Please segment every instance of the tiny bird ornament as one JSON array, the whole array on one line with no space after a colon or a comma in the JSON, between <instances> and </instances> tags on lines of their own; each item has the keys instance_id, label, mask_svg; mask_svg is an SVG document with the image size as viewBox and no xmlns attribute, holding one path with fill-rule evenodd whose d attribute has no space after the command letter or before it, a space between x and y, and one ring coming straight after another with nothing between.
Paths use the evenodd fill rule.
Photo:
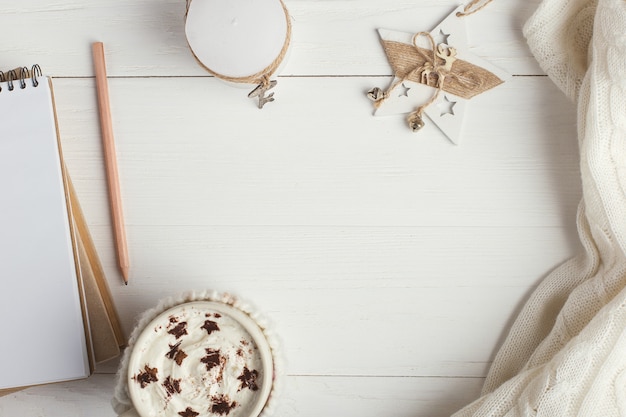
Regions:
<instances>
[{"instance_id":1,"label":"tiny bird ornament","mask_svg":"<svg viewBox=\"0 0 626 417\"><path fill-rule=\"evenodd\" d=\"M386 91L377 87L370 90L367 95L374 103L376 117L408 113L407 122L410 129L415 132L423 128L427 119L437 126L454 145L460 142L467 100L503 83L510 75L470 52L466 41L465 8L461 5L430 32L407 33L383 29L378 30L385 53L394 72L394 79Z\"/></svg>"}]
</instances>

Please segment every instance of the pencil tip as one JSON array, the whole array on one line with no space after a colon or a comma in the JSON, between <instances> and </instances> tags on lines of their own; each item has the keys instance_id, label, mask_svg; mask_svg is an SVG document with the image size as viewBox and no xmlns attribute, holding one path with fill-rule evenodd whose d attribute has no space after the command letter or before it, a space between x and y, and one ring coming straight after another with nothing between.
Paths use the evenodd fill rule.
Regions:
<instances>
[{"instance_id":1,"label":"pencil tip","mask_svg":"<svg viewBox=\"0 0 626 417\"><path fill-rule=\"evenodd\" d=\"M127 284L128 286L129 276L129 270L128 266L124 265L121 265L120 267L120 271L122 275L123 280L126 286Z\"/></svg>"}]
</instances>

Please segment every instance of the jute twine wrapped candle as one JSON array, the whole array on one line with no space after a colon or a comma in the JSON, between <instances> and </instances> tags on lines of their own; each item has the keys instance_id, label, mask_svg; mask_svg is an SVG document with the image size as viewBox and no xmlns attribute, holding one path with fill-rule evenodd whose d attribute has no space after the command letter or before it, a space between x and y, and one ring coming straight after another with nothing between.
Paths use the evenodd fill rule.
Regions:
<instances>
[{"instance_id":1,"label":"jute twine wrapped candle","mask_svg":"<svg viewBox=\"0 0 626 417\"><path fill-rule=\"evenodd\" d=\"M255 88L248 96L259 99L259 109L266 103L273 101L273 94L266 96L266 92L276 85L276 81L271 79L282 63L289 48L291 37L291 21L285 5L282 0L207 0L197 1L187 0L187 7L185 17L185 28L188 44L195 58L210 74L226 82Z\"/></svg>"}]
</instances>

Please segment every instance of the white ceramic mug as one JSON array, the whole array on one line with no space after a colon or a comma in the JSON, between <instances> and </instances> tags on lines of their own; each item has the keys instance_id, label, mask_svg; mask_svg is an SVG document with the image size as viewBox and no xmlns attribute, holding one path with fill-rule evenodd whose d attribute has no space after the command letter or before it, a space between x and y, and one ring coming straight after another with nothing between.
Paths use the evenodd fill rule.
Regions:
<instances>
[{"instance_id":1,"label":"white ceramic mug","mask_svg":"<svg viewBox=\"0 0 626 417\"><path fill-rule=\"evenodd\" d=\"M187 411L191 415L198 411L233 417L257 417L262 413L269 399L274 379L274 364L271 349L263 331L255 321L245 312L228 304L214 301L193 301L177 305L161 313L143 329L132 348L129 360L127 379L128 389L134 408L124 413L123 417L167 417Z\"/></svg>"}]
</instances>

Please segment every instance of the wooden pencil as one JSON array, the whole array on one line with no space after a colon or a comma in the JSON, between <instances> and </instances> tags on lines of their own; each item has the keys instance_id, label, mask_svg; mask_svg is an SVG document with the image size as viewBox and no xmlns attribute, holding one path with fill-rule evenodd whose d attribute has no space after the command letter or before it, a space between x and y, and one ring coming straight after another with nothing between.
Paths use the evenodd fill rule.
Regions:
<instances>
[{"instance_id":1,"label":"wooden pencil","mask_svg":"<svg viewBox=\"0 0 626 417\"><path fill-rule=\"evenodd\" d=\"M104 46L102 42L97 42L93 44L93 56L95 71L97 92L99 108L99 114L104 155L108 186L108 190L111 214L113 222L118 261L124 282L128 285L128 278L130 266L123 213L116 154L112 125L106 68Z\"/></svg>"}]
</instances>

